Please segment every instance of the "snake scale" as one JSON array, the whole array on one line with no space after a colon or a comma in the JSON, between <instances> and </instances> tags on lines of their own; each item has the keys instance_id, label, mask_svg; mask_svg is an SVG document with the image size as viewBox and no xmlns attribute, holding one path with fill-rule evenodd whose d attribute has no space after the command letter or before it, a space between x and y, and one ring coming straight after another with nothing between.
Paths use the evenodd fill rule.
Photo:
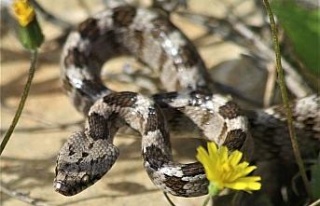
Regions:
<instances>
[{"instance_id":1,"label":"snake scale","mask_svg":"<svg viewBox=\"0 0 320 206\"><path fill-rule=\"evenodd\" d=\"M196 49L187 37L169 21L167 14L161 11L135 7L127 5L117 5L86 20L79 25L78 29L70 34L65 44L61 61L63 85L78 110L87 116L84 129L71 135L61 149L57 158L56 175L54 182L54 187L56 191L66 196L75 195L93 184L105 175L115 162L119 154L118 148L113 145L113 139L118 130L126 125L139 132L142 138L142 156L144 160L144 166L150 178L157 187L173 195L188 197L206 195L208 183L203 168L199 162L183 164L174 161L172 157L169 132L189 130L188 124L180 121L187 119L195 126L208 141L213 141L220 145L226 145L230 150L243 149L252 141L249 129L254 139L255 145L269 145L280 149L267 151L262 149L257 159L269 158L273 155L280 156L280 152L290 151L290 143L285 134L277 141L276 136L287 132L281 125L285 119L282 107L276 107L265 110L251 111L247 112L250 121L229 96L217 94L204 63ZM167 92L156 94L150 97L138 93L127 91L119 92L113 91L104 85L100 76L101 68L105 62L119 55L132 55L140 61L144 63L158 75ZM295 125L300 131L302 142L317 142L312 145L319 145L320 137L320 114L316 112L319 108L319 96L313 95L292 103L294 113ZM171 122L180 122L171 127Z\"/></svg>"}]
</instances>

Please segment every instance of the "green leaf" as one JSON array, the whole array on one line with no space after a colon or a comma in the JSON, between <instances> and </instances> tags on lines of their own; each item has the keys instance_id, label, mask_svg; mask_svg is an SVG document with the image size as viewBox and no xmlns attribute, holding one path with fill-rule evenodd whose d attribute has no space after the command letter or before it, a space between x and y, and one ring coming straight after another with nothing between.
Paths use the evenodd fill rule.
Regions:
<instances>
[{"instance_id":1,"label":"green leaf","mask_svg":"<svg viewBox=\"0 0 320 206\"><path fill-rule=\"evenodd\" d=\"M314 10L308 10L302 7L295 4L294 1L284 1L276 0L272 2L272 7L274 11L285 31L292 43L296 53L300 59L306 66L309 69L315 74L319 76L320 74L320 9Z\"/></svg>"}]
</instances>

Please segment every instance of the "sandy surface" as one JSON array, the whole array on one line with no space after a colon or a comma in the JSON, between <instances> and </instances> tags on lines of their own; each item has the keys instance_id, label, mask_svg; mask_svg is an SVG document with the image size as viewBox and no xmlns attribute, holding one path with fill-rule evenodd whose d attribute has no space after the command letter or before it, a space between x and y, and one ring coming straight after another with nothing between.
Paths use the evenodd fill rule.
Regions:
<instances>
[{"instance_id":1,"label":"sandy surface","mask_svg":"<svg viewBox=\"0 0 320 206\"><path fill-rule=\"evenodd\" d=\"M1 180L7 188L24 193L28 193L30 197L42 200L54 205L164 205L169 205L161 192L152 183L148 177L142 165L142 159L140 155L140 138L132 136L117 136L115 144L120 148L121 154L115 165L107 175L93 186L73 197L65 197L53 191L52 185L56 156L60 148L70 134L82 125L77 122L83 122L84 118L72 106L67 96L64 95L59 78L59 58L61 49L53 40L61 34L60 28L46 22L41 21L46 39L46 43L42 46L37 71L25 109L18 125L1 158ZM29 54L22 49L13 32L10 31L1 35L1 131L3 135L11 121L27 76L29 61ZM215 66L225 61L237 59L243 49L231 43L222 42L216 35L205 39L206 44L199 43L200 52L209 67ZM74 23L79 22L85 18L87 14L76 1L43 1L38 0L47 8L60 17ZM194 160L195 151L199 142L194 139L186 139L172 138L175 157L179 160L186 161ZM223 17L225 9L219 1L195 0L190 2L190 7L193 11L205 14ZM204 33L203 29L190 23L185 19L174 17L175 21L187 34L192 39L197 39ZM27 204L1 193L1 202L3 206L23 206ZM201 205L203 198L186 199L182 198L173 198L177 205ZM101 1L90 1L89 9L92 13L101 10L102 6L97 6L93 3ZM116 84L112 87L122 91L127 87ZM124 64L120 61L119 66Z\"/></svg>"}]
</instances>

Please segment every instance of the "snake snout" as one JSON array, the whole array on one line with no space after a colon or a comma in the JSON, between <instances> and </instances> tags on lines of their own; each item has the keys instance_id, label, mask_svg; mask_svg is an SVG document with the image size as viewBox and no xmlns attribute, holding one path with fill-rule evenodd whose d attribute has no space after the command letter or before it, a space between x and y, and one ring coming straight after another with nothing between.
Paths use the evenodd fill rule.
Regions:
<instances>
[{"instance_id":1,"label":"snake snout","mask_svg":"<svg viewBox=\"0 0 320 206\"><path fill-rule=\"evenodd\" d=\"M61 164L57 166L56 172L56 176L53 183L54 190L59 193L66 196L71 196L75 195L79 193L93 184L100 179L103 175L104 174L99 174L93 173L90 171L82 171L74 172L76 171L71 172L67 170L63 169L62 164Z\"/></svg>"},{"instance_id":2,"label":"snake snout","mask_svg":"<svg viewBox=\"0 0 320 206\"><path fill-rule=\"evenodd\" d=\"M78 192L71 190L70 189L70 188L66 186L63 182L59 181L54 181L53 186L54 186L54 190L59 193L66 196L71 196L77 194Z\"/></svg>"}]
</instances>

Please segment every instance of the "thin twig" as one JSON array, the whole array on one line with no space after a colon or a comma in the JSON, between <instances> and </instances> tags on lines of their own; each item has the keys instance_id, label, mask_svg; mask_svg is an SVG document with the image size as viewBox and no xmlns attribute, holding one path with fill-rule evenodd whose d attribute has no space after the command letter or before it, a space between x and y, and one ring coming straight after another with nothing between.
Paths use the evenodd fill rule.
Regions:
<instances>
[{"instance_id":1,"label":"thin twig","mask_svg":"<svg viewBox=\"0 0 320 206\"><path fill-rule=\"evenodd\" d=\"M28 76L27 82L25 86L19 103L18 108L13 119L11 124L2 141L0 147L0 155L1 155L15 128L19 120L21 114L23 110L31 85L35 73L36 67L36 65L38 57L38 52L37 50L33 50L32 52L31 50L31 63L29 71Z\"/></svg>"},{"instance_id":2,"label":"thin twig","mask_svg":"<svg viewBox=\"0 0 320 206\"><path fill-rule=\"evenodd\" d=\"M281 63L281 56L278 39L278 34L272 11L268 0L263 0L266 10L270 20L270 24L275 53L276 59L276 66L278 77L279 85L284 105L286 112L288 126L289 132L290 137L293 150L297 165L298 165L300 174L304 183L306 191L308 195L311 200L313 199L312 195L312 191L306 175L306 174L298 144L295 133L295 128L294 130L293 123L292 112L289 103L287 91L285 84L283 71Z\"/></svg>"},{"instance_id":3,"label":"thin twig","mask_svg":"<svg viewBox=\"0 0 320 206\"><path fill-rule=\"evenodd\" d=\"M279 56L283 64L283 68L286 72L286 77L285 75L284 79L290 90L293 94L298 97L302 97L306 96L311 93L311 89L307 87L304 83L303 79L295 70L283 57ZM272 60L274 54L272 50L260 40L260 38L253 33L246 25L230 17L229 20L234 23L233 24L236 31L248 37L248 40L252 41L256 47L268 60Z\"/></svg>"},{"instance_id":4,"label":"thin twig","mask_svg":"<svg viewBox=\"0 0 320 206\"><path fill-rule=\"evenodd\" d=\"M50 22L61 27L66 30L70 30L71 29L73 25L57 17L49 12L45 9L35 0L30 0L31 4L35 7L36 11L40 12L40 13L45 20Z\"/></svg>"},{"instance_id":5,"label":"thin twig","mask_svg":"<svg viewBox=\"0 0 320 206\"><path fill-rule=\"evenodd\" d=\"M274 94L274 91L276 83L277 74L276 69L274 65L274 63L270 64L268 64L267 67L268 75L267 79L266 84L264 95L263 104L264 108L266 108L270 106L271 104L272 98Z\"/></svg>"},{"instance_id":6,"label":"thin twig","mask_svg":"<svg viewBox=\"0 0 320 206\"><path fill-rule=\"evenodd\" d=\"M41 201L37 199L31 198L27 193L23 193L8 189L8 188L4 186L2 182L0 182L0 191L5 194L11 197L26 203L36 206L46 206L50 205L45 202Z\"/></svg>"},{"instance_id":7,"label":"thin twig","mask_svg":"<svg viewBox=\"0 0 320 206\"><path fill-rule=\"evenodd\" d=\"M167 200L171 206L176 206L173 202L169 197L167 193L165 192L163 192L164 195Z\"/></svg>"},{"instance_id":8,"label":"thin twig","mask_svg":"<svg viewBox=\"0 0 320 206\"><path fill-rule=\"evenodd\" d=\"M42 125L44 129L49 128L59 128L63 129L69 127L73 125L77 125L82 123L83 121L82 119L77 121L62 124L57 122L53 122L47 119L45 119L39 114L29 111L26 109L24 109L24 111L21 115L21 117L25 117L29 119L30 121L34 121ZM14 108L5 104L2 104L0 101L0 106L2 110L3 113L6 113L11 114L16 112L16 108ZM2 128L2 130L7 130L4 128ZM17 131L17 130L18 129L14 130Z\"/></svg>"},{"instance_id":9,"label":"thin twig","mask_svg":"<svg viewBox=\"0 0 320 206\"><path fill-rule=\"evenodd\" d=\"M238 20L238 18L231 14L226 17L228 19L221 19L210 16L185 12L176 12L179 14L190 19L193 23L199 24L208 28L210 32L214 32L220 35L224 38L230 39L230 31L236 32L238 37L232 40L236 43L248 47L248 42L258 51L257 54L263 54L264 59L268 61L273 61L273 57L274 53L264 42L262 42L261 38L252 31L243 23ZM303 79L289 63L281 56L282 65L286 73L285 79L288 87L293 94L297 97L303 97L313 92L304 82Z\"/></svg>"},{"instance_id":10,"label":"thin twig","mask_svg":"<svg viewBox=\"0 0 320 206\"><path fill-rule=\"evenodd\" d=\"M58 124L51 126L45 126L27 127L20 127L15 129L14 132L17 133L31 133L31 132L35 133L40 132L38 133L48 132L63 131L72 128L78 128L83 125L83 121L76 121L78 122L73 122L62 124ZM0 133L2 133L7 130L5 129L0 129Z\"/></svg>"},{"instance_id":11,"label":"thin twig","mask_svg":"<svg viewBox=\"0 0 320 206\"><path fill-rule=\"evenodd\" d=\"M81 7L86 13L89 17L91 14L90 8L89 7L86 3L86 2L82 0L78 0L78 3Z\"/></svg>"},{"instance_id":12,"label":"thin twig","mask_svg":"<svg viewBox=\"0 0 320 206\"><path fill-rule=\"evenodd\" d=\"M203 206L207 206L208 205L209 201L211 198L210 194L209 196L208 194L202 205Z\"/></svg>"},{"instance_id":13,"label":"thin twig","mask_svg":"<svg viewBox=\"0 0 320 206\"><path fill-rule=\"evenodd\" d=\"M317 200L310 204L309 206L319 206L320 204L320 199L317 199Z\"/></svg>"}]
</instances>

